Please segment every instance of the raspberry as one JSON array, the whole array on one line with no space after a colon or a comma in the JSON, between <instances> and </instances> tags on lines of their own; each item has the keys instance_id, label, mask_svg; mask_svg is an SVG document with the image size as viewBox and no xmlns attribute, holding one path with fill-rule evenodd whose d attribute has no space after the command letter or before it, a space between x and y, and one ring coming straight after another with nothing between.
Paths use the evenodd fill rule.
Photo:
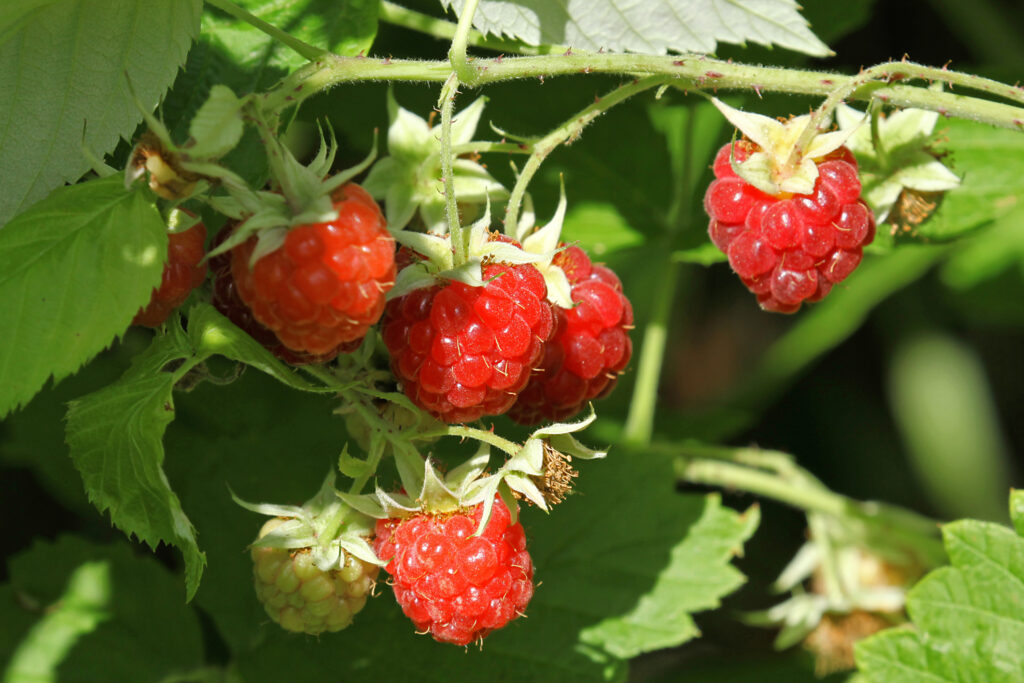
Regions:
<instances>
[{"instance_id":1,"label":"raspberry","mask_svg":"<svg viewBox=\"0 0 1024 683\"><path fill-rule=\"evenodd\" d=\"M765 194L737 176L729 164L730 143L719 149L713 166L716 179L709 186L704 199L705 209L711 218L708 229L711 240L728 257L732 267L765 310L789 313L797 311L802 303L820 301L834 285L845 279L860 263L863 247L874 239L875 225L872 213L860 198L861 189L856 161L848 149L841 147L817 161L818 176L811 194ZM752 143L744 141L736 143L733 154L735 161L742 161L759 148Z\"/></svg>"},{"instance_id":2,"label":"raspberry","mask_svg":"<svg viewBox=\"0 0 1024 683\"><path fill-rule=\"evenodd\" d=\"M391 355L391 365L406 394L414 403L439 419L449 423L469 422L485 415L498 415L507 412L529 380L530 373L542 356L544 345L553 333L552 307L545 301L546 287L542 274L533 266L492 263L481 269L485 286L475 287L452 281L430 288L415 290L389 303L382 327L382 337Z\"/></svg>"},{"instance_id":3,"label":"raspberry","mask_svg":"<svg viewBox=\"0 0 1024 683\"><path fill-rule=\"evenodd\" d=\"M510 412L510 418L522 424L535 424L545 420L554 421L567 419L578 413L588 401L605 396L611 391L631 357L632 347L628 332L633 322L632 306L623 293L621 282L611 270L601 265L595 265L581 248L570 246L557 254L552 262L564 271L572 288L573 309L553 308L556 322L554 335L545 348L544 358Z\"/></svg>"},{"instance_id":4,"label":"raspberry","mask_svg":"<svg viewBox=\"0 0 1024 683\"><path fill-rule=\"evenodd\" d=\"M342 568L324 571L316 566L309 548L295 550L267 547L253 546L251 553L254 564L254 576L257 595L271 619L287 630L315 635L325 631L334 632L347 627L355 614L363 608L374 585L379 568L346 553ZM275 518L265 523L258 536L262 538L288 520Z\"/></svg>"},{"instance_id":5,"label":"raspberry","mask_svg":"<svg viewBox=\"0 0 1024 683\"><path fill-rule=\"evenodd\" d=\"M384 569L392 576L394 594L403 611L420 631L429 631L436 641L464 645L484 637L522 614L533 595L533 564L526 547L525 534L521 523L512 524L509 511L500 498L496 496L489 521L480 537L473 535L481 520L483 504L448 514L419 513L403 519L393 518L377 520L374 550L381 559L388 562Z\"/></svg>"},{"instance_id":6,"label":"raspberry","mask_svg":"<svg viewBox=\"0 0 1024 683\"><path fill-rule=\"evenodd\" d=\"M161 284L153 290L150 301L145 307L140 309L133 319L132 324L156 328L165 321L172 311L184 303L191 291L200 285L206 277L207 269L206 263L200 263L205 255L204 244L206 237L206 227L201 223L197 223L187 230L169 235L167 260L163 268Z\"/></svg>"},{"instance_id":7,"label":"raspberry","mask_svg":"<svg viewBox=\"0 0 1024 683\"><path fill-rule=\"evenodd\" d=\"M341 345L362 339L370 327L378 321L384 309L386 292L393 286L395 277L394 244L378 206L361 187L348 183L331 196L339 218L327 223L301 225L289 229L283 245L262 257L250 268L250 258L258 242L253 238L232 249L231 272L239 297L252 311L253 318L273 332L285 347L301 354L325 356L338 350Z\"/></svg>"},{"instance_id":8,"label":"raspberry","mask_svg":"<svg viewBox=\"0 0 1024 683\"><path fill-rule=\"evenodd\" d=\"M242 300L238 293L231 270L231 252L226 252L209 259L214 279L212 302L217 310L282 361L296 366L323 363L330 361L338 355L339 351L348 351L358 347L359 341L350 342L324 354L318 355L294 351L283 345L274 333L255 319L251 310ZM230 234L235 226L229 224L222 229L215 238L214 246L221 244Z\"/></svg>"}]
</instances>

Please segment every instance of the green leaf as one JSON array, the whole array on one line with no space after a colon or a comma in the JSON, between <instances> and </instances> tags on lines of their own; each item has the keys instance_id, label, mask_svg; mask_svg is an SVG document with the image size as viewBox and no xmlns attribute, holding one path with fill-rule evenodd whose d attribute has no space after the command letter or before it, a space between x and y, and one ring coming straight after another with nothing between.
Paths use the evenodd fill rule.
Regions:
<instances>
[{"instance_id":1,"label":"green leaf","mask_svg":"<svg viewBox=\"0 0 1024 683\"><path fill-rule=\"evenodd\" d=\"M689 426L687 436L711 440L721 438L721 434L733 434L749 425L762 408L810 366L853 334L878 304L923 276L950 251L948 246L906 245L883 257L868 257L841 288L837 287L828 298L803 314L786 333L766 349L760 360L728 404L719 410L702 417L699 427Z\"/></svg>"},{"instance_id":2,"label":"green leaf","mask_svg":"<svg viewBox=\"0 0 1024 683\"><path fill-rule=\"evenodd\" d=\"M644 236L630 227L614 205L594 202L579 202L567 213L563 224L562 241L575 243L592 255L598 258L622 249L643 244Z\"/></svg>"},{"instance_id":3,"label":"green leaf","mask_svg":"<svg viewBox=\"0 0 1024 683\"><path fill-rule=\"evenodd\" d=\"M4 178L4 192L0 194L0 226L64 182L76 180L90 167L80 148L83 143L97 153L106 153L116 145L120 137L128 138L141 118L128 88L129 80L143 106L153 108L174 79L199 28L202 0L156 3L145 0L55 0L45 3L37 1L28 4L17 2L0 14L0 119L0 177Z\"/></svg>"},{"instance_id":4,"label":"green leaf","mask_svg":"<svg viewBox=\"0 0 1024 683\"><path fill-rule=\"evenodd\" d=\"M132 356L146 348L153 334L142 328L130 328L125 338L109 351L100 354L77 373L56 385L47 386L24 408L6 418L0 431L0 468L24 468L31 471L39 483L52 498L69 511L85 516L95 516L95 512L86 495L79 476L68 454L63 429L57 428L64 419L69 401L114 382L128 367Z\"/></svg>"},{"instance_id":5,"label":"green leaf","mask_svg":"<svg viewBox=\"0 0 1024 683\"><path fill-rule=\"evenodd\" d=\"M221 156L238 144L243 132L243 124L241 113L243 102L228 87L221 85L214 85L207 100L197 112L190 125L190 137L193 142L187 150L192 157L205 158L212 158Z\"/></svg>"},{"instance_id":6,"label":"green leaf","mask_svg":"<svg viewBox=\"0 0 1024 683\"><path fill-rule=\"evenodd\" d=\"M868 681L981 681L994 683L1018 681L1024 668L1024 650L1019 646L1024 640L1024 540L1010 529L1001 525L973 520L961 520L943 527L944 541L952 566L932 571L909 592L907 606L914 627L886 630L858 644L856 648L857 663Z\"/></svg>"},{"instance_id":7,"label":"green leaf","mask_svg":"<svg viewBox=\"0 0 1024 683\"><path fill-rule=\"evenodd\" d=\"M137 555L127 543L103 545L64 535L55 541L39 541L9 561L10 583L0 587L0 596L9 595L11 600L0 599L0 661L8 662L4 681L156 681L203 664L203 647L198 615L179 599L180 580L153 558Z\"/></svg>"},{"instance_id":8,"label":"green leaf","mask_svg":"<svg viewBox=\"0 0 1024 683\"><path fill-rule=\"evenodd\" d=\"M672 259L677 262L707 266L728 262L728 257L716 245L710 242L707 242L695 247L688 249L675 251L672 255Z\"/></svg>"},{"instance_id":9,"label":"green leaf","mask_svg":"<svg viewBox=\"0 0 1024 683\"><path fill-rule=\"evenodd\" d=\"M57 381L70 374L123 333L138 310L148 302L152 289L159 284L167 249L166 227L146 191L125 190L120 175L58 190L0 230L0 316L7 330L0 338L0 417L27 402L51 376Z\"/></svg>"},{"instance_id":10,"label":"green leaf","mask_svg":"<svg viewBox=\"0 0 1024 683\"><path fill-rule=\"evenodd\" d=\"M347 0L341 3L334 0L237 0L236 4L260 19L315 47L345 56L352 56L369 51L377 33L378 0ZM306 63L306 59L254 26L209 7L203 18L202 42L213 54L207 53L209 83L220 81L239 93L246 93L272 84L284 74Z\"/></svg>"},{"instance_id":11,"label":"green leaf","mask_svg":"<svg viewBox=\"0 0 1024 683\"><path fill-rule=\"evenodd\" d=\"M1015 131L995 128L967 121L951 120L937 130L949 140L943 146L950 154L942 162L963 179L962 185L945 196L935 215L920 225L917 231L921 237L937 240L947 240L964 234L1009 213L1024 201L1024 137Z\"/></svg>"},{"instance_id":12,"label":"green leaf","mask_svg":"<svg viewBox=\"0 0 1024 683\"><path fill-rule=\"evenodd\" d=\"M136 358L132 366L119 381L69 405L66 430L72 458L81 475L89 498L101 512L109 510L112 522L128 534L134 534L154 549L162 542L177 546L184 554L186 569L186 591L189 600L195 594L206 562L205 554L199 550L195 532L162 468L164 453L162 442L163 432L174 416L172 391L176 381L196 362L192 348L179 326L170 325L167 334L156 337L150 347Z\"/></svg>"},{"instance_id":13,"label":"green leaf","mask_svg":"<svg viewBox=\"0 0 1024 683\"><path fill-rule=\"evenodd\" d=\"M680 642L696 635L689 613L711 608L743 579L727 562L752 528L753 520L720 506L717 499L676 494L670 462L653 453L641 458L615 457L587 464L578 480L578 492L546 515L532 508L521 511L539 583L526 617L488 636L482 651L442 646L417 633L388 594L373 599L344 632L322 635L318 640L293 638L265 619L251 588L252 563L242 550L254 539L262 521L231 503L226 484L244 499L297 503L309 497L322 480L324 465L334 463L345 440L342 421L324 419L330 408L314 395L294 393L254 373L227 387L200 386L179 399L179 417L168 431L168 475L203 535L211 564L196 600L225 634L244 680L285 676L317 680L328 670L338 679L443 681L479 679L557 681L622 680L626 663L604 648L607 640L623 638L623 647L636 652ZM432 450L456 448L455 440L442 440Z\"/></svg>"},{"instance_id":14,"label":"green leaf","mask_svg":"<svg viewBox=\"0 0 1024 683\"><path fill-rule=\"evenodd\" d=\"M598 645L617 656L628 658L653 650L678 645L700 635L690 615L695 612L716 608L720 605L719 599L737 589L745 580L742 574L730 565L730 559L742 553L742 544L751 537L759 522L759 511L755 506L742 515L722 506L716 494L706 498L686 497L677 501L647 501L646 520L655 522L633 542L662 548L667 538L671 547L667 563L659 569L653 585L627 613L605 619L581 632L581 641ZM595 540L589 542L583 535L576 547L587 552L579 554L579 575L589 578L596 572L610 569L609 584L616 573L649 576L648 567L638 552L611 552ZM683 538L678 538L679 516L690 526ZM592 533L603 533L601 525L595 525Z\"/></svg>"},{"instance_id":15,"label":"green leaf","mask_svg":"<svg viewBox=\"0 0 1024 683\"><path fill-rule=\"evenodd\" d=\"M201 303L191 308L189 312L188 335L201 360L214 354L255 367L286 385L298 390L323 393L336 393L337 389L314 385L307 381L296 371L279 360L269 351L249 335L236 326L209 304Z\"/></svg>"},{"instance_id":16,"label":"green leaf","mask_svg":"<svg viewBox=\"0 0 1024 683\"><path fill-rule=\"evenodd\" d=\"M535 0L481 0L472 23L481 32L512 36L532 45L549 44L569 45L580 49L663 54L668 51L714 53L718 42L739 43L749 41L764 45L774 45L817 56L829 55L832 51L812 33L793 0L732 0L728 3L720 3L715 0L651 0L641 3L624 0L593 0L587 3L546 2ZM443 6L461 13L465 0L441 0Z\"/></svg>"}]
</instances>

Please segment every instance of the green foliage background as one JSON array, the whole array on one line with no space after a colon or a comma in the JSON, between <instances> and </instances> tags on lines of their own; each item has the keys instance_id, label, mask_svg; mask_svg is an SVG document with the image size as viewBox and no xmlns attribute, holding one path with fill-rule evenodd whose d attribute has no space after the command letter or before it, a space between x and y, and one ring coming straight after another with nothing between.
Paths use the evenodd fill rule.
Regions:
<instances>
[{"instance_id":1,"label":"green foliage background","mask_svg":"<svg viewBox=\"0 0 1024 683\"><path fill-rule=\"evenodd\" d=\"M768 605L767 586L803 540L803 516L771 503L753 509L751 498L677 490L670 460L614 447L607 462L582 463L579 492L549 518L532 510L524 515L541 584L527 619L489 637L482 652L445 648L415 634L390 599L374 599L349 630L314 640L291 635L268 623L252 593L246 549L261 521L230 502L228 485L245 499L297 504L313 493L346 437L332 400L273 380L301 381L241 339L210 348L198 332L144 353L151 333L126 327L127 314L155 283L165 244L135 195L127 195L118 221L82 223L74 238L94 253L109 239L154 251L151 262L108 253L140 265L124 282L76 273L56 258L42 283L20 275L12 240L46 240L45 213L23 212L0 232L0 313L8 335L41 320L28 298L78 289L76 306L107 321L62 367L41 369L23 359L56 351L3 345L5 374L0 407L15 409L0 425L0 504L5 520L0 596L0 662L27 641L57 660L19 658L19 675L57 666L59 680L443 680L690 680L815 681L810 657L798 652L771 654L771 634L739 625L735 612ZM941 122L950 165L965 183L915 239L880 240L858 272L826 301L790 318L761 314L725 266L707 248L701 197L712 153L730 134L707 106L671 93L659 101L643 96L609 112L572 145L553 154L531 186L541 216L551 215L563 176L571 204L566 230L619 272L636 307L638 345L661 297L669 297L671 314L657 413L656 436L665 442L692 437L787 450L834 489L858 497L884 499L945 519L964 516L1005 522L1005 491L1019 478L1024 429L1010 407L1024 404L1024 212L1022 136L959 122ZM855 69L906 52L916 60L1015 81L1024 68L1024 55L1006 27L1024 20L1012 2L977 0L969 17L947 2L809 1L804 14L838 56L824 61L761 48L723 47L719 55L743 61ZM138 98L150 105L169 87L161 112L178 140L212 84L224 82L240 94L267 86L303 61L221 12L207 8L199 40L189 50L126 58ZM306 40L345 53L440 58L446 43L375 21L377 2L350 2L341 16L332 2L241 3ZM486 116L503 129L531 136L543 133L617 83L617 79L591 76L493 85ZM385 85L342 86L303 105L297 127L327 117L339 135L341 167L362 159L385 119ZM124 483L105 476L104 456L120 440L138 468L123 475L153 483L134 504L99 515L83 491L81 474L100 473L91 502L109 507L96 490ZM140 366L208 358L213 370L229 374L233 357L256 361L236 383L170 394L176 374L133 383ZM634 379L630 374L603 404L589 439L616 443L626 422ZM90 404L73 402L68 424L81 423L73 464L63 433L66 405L122 378L102 394L128 422L89 418ZM403 84L394 89L403 106L426 116L436 102L436 88ZM813 107L811 98L749 97L741 101L769 115ZM228 158L250 180L263 176L262 155L250 139ZM195 11L162 23L179 48L198 33L198 2ZM18 165L45 166L32 150L3 145L0 160L5 181ZM947 543L982 530L1019 554L1020 541L993 527L947 526ZM80 211L104 204L102 192L72 188L57 192ZM971 569L952 547L954 568L916 591L918 600ZM43 195L23 183L3 221ZM879 667L886 647L904 646L893 638L862 650ZM512 177L505 157L483 159L506 184ZM46 11L93 6L69 1L33 3ZM81 132L76 121L59 130L76 145ZM132 137L129 120L105 135ZM910 24L894 19L912 8L918 20ZM68 250L82 264L101 256ZM436 14L435 2L406 3ZM522 433L502 418L501 433ZM140 536L129 541L110 521ZM116 106L134 112L126 92ZM929 439L938 421L949 433ZM59 176L73 181L85 166Z\"/></svg>"}]
</instances>

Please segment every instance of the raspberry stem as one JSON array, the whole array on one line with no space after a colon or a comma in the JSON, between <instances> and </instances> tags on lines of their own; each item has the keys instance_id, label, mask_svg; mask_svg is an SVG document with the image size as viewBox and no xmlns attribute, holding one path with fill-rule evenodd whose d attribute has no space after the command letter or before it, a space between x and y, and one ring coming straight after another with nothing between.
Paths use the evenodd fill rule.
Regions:
<instances>
[{"instance_id":1,"label":"raspberry stem","mask_svg":"<svg viewBox=\"0 0 1024 683\"><path fill-rule=\"evenodd\" d=\"M637 80L617 88L581 110L532 145L530 156L519 173L506 207L505 222L505 234L521 240L523 234L534 226L527 226L521 229L517 225L520 208L527 186L545 158L560 145L579 136L587 125L614 106L637 94L666 83L668 79L662 76L652 76Z\"/></svg>"},{"instance_id":2,"label":"raspberry stem","mask_svg":"<svg viewBox=\"0 0 1024 683\"><path fill-rule=\"evenodd\" d=\"M444 188L446 216L454 254L454 267L459 267L468 260L467 246L460 223L457 202L454 187L453 156L451 138L452 116L459 83L458 73L452 72L442 87L438 105L441 111L441 121L440 156L442 177Z\"/></svg>"},{"instance_id":3,"label":"raspberry stem","mask_svg":"<svg viewBox=\"0 0 1024 683\"><path fill-rule=\"evenodd\" d=\"M516 455L522 447L518 444L499 436L491 431L459 425L447 425L445 428L422 434L421 438L431 438L445 436L454 436L464 438L471 438L494 446L509 455Z\"/></svg>"},{"instance_id":4,"label":"raspberry stem","mask_svg":"<svg viewBox=\"0 0 1024 683\"><path fill-rule=\"evenodd\" d=\"M866 101L877 100L892 106L918 108L1016 130L1024 130L1024 107L981 98L930 90L922 86L899 85L894 82L908 78L940 81L1024 104L1024 89L968 74L903 62L880 64L857 76L817 71L748 65L696 56L584 53L568 52L560 54L474 60L475 75L471 83L474 87L523 78L539 78L586 73L616 74L634 78L659 75L672 79L677 88L704 87L720 91L741 90L827 96L838 89L849 89L846 98ZM264 110L276 112L294 105L309 96L338 84L371 80L445 82L453 72L450 61L375 59L324 54L315 61L299 69L262 97ZM868 71L874 80L867 81L863 76Z\"/></svg>"},{"instance_id":5,"label":"raspberry stem","mask_svg":"<svg viewBox=\"0 0 1024 683\"><path fill-rule=\"evenodd\" d=\"M472 21L480 0L465 0L459 18L448 54L449 60L457 77L461 82L471 86L475 84L477 74L477 70L469 65L466 52L468 37L472 27Z\"/></svg>"},{"instance_id":6,"label":"raspberry stem","mask_svg":"<svg viewBox=\"0 0 1024 683\"><path fill-rule=\"evenodd\" d=\"M832 491L792 461L785 466L791 471L788 475L762 469L755 456L756 449L739 449L687 444L676 446L661 444L655 450L670 451L676 455L675 470L680 480L690 483L742 491L781 502L809 513L834 517L862 523L915 550L930 564L941 563L943 556L938 522L895 506L873 501L857 501ZM770 470L778 465L779 453L770 453Z\"/></svg>"}]
</instances>

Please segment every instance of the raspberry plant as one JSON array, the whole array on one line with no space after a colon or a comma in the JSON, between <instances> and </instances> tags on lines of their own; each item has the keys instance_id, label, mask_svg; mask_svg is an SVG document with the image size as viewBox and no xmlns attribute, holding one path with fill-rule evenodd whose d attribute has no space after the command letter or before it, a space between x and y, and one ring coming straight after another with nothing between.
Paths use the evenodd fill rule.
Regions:
<instances>
[{"instance_id":1,"label":"raspberry plant","mask_svg":"<svg viewBox=\"0 0 1024 683\"><path fill-rule=\"evenodd\" d=\"M716 3L709 0L606 0L577 4L485 0L296 2L46 0L0 9L0 164L6 188L0 201L0 450L9 533L0 604L5 679L164 680L483 680L807 680L852 671L863 681L1019 679L1024 501L1010 487L1016 433L999 425L1018 392L1024 174L1024 57L1011 30L1022 10L978 1L967 18L944 6L933 19L952 36L926 62L958 57L955 68L862 53L888 17L871 3Z\"/></svg>"}]
</instances>

